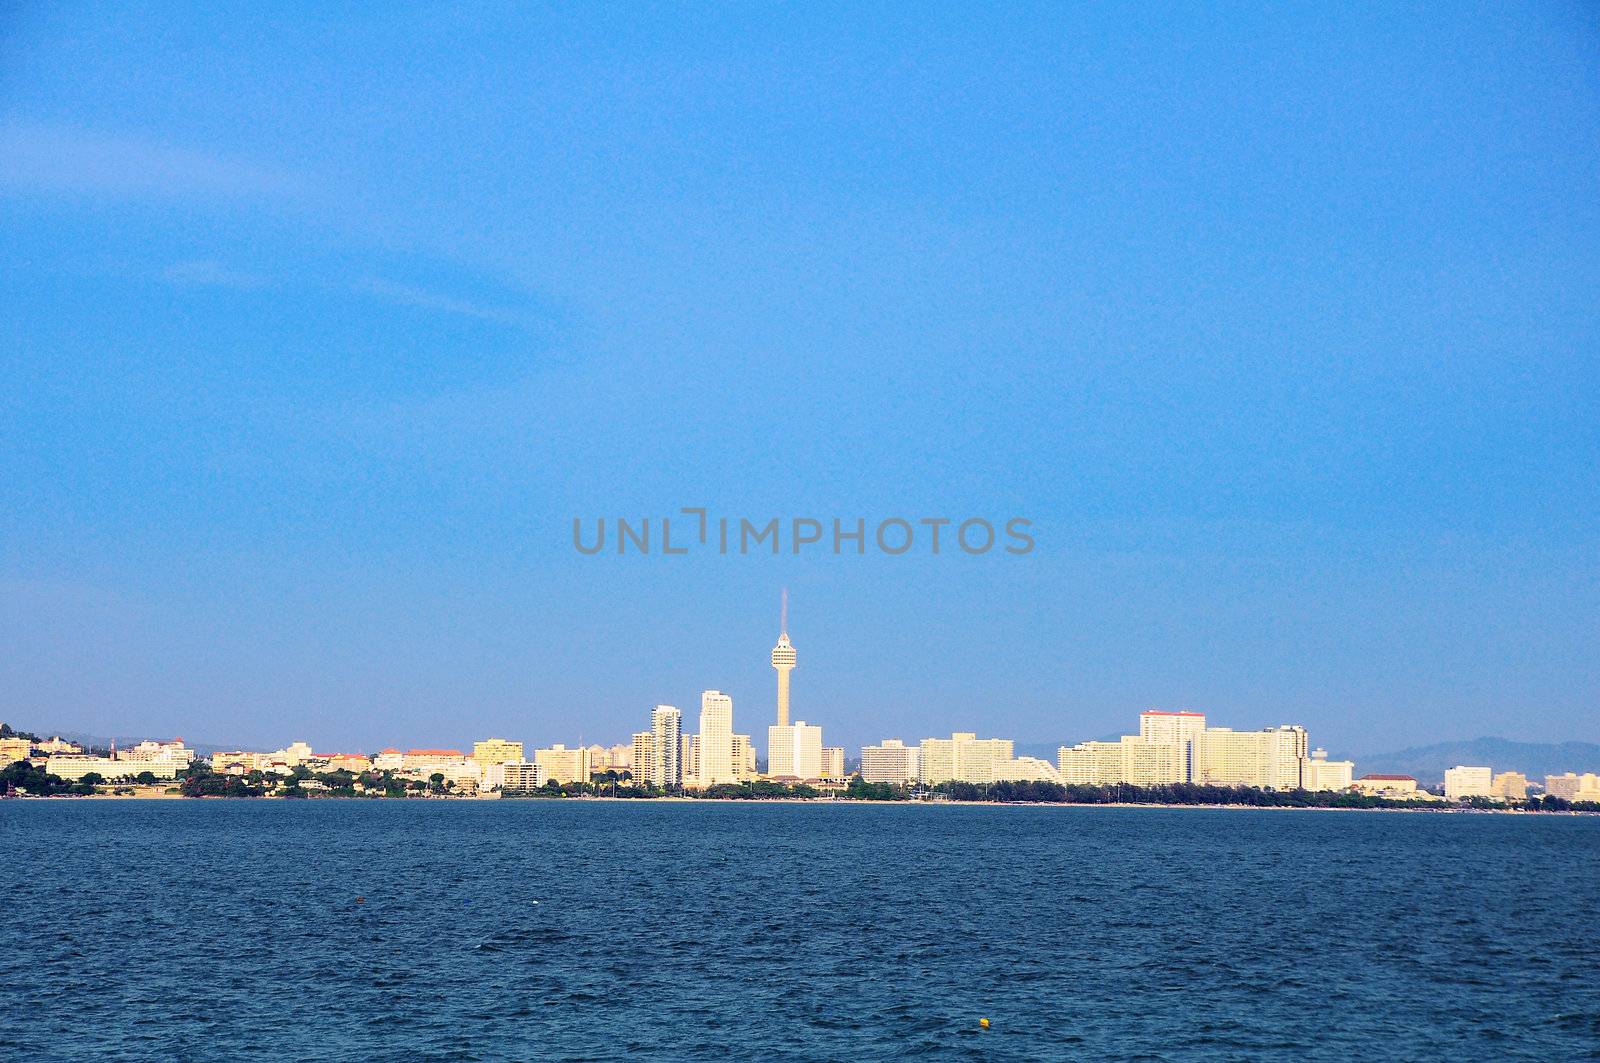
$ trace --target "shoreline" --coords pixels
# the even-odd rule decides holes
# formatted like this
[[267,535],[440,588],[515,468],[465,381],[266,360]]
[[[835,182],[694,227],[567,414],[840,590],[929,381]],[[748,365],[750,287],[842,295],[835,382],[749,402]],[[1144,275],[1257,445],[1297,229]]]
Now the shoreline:
[[849,806],[1050,809],[1117,809],[1219,811],[1458,814],[1541,817],[1548,816],[1600,816],[1600,812],[1585,810],[1543,810],[1448,807],[1378,807],[1374,808],[1281,805],[1102,802],[902,801],[867,799],[835,800],[786,797],[755,799],[726,799],[671,796],[644,798],[593,796],[521,798],[485,797],[409,798],[322,797],[288,798],[277,796],[247,797],[190,797],[169,793],[54,795],[46,797],[30,795],[0,800],[45,801],[111,801],[284,802],[414,804],[451,804],[507,801],[518,805],[603,803],[608,805],[741,806],[781,805],[786,806],[841,807]]

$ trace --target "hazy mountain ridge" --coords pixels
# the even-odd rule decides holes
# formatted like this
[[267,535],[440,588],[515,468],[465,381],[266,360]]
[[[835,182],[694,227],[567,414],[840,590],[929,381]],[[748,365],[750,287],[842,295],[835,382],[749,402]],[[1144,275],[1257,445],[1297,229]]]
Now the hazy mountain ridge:
[[1446,769],[1459,765],[1489,766],[1496,772],[1519,771],[1540,784],[1546,774],[1600,772],[1600,744],[1584,742],[1532,743],[1487,736],[1474,739],[1444,742],[1385,753],[1358,754],[1351,756],[1330,754],[1330,759],[1353,759],[1358,776],[1371,773],[1411,775],[1424,784],[1441,783]]

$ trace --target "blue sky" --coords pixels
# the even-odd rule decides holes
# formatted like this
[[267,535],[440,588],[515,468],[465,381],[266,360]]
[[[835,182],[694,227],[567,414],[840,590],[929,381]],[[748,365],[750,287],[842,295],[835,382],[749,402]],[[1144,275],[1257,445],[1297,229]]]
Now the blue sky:
[[[622,739],[661,701],[693,709],[707,686],[732,692],[741,730],[769,722],[778,588],[791,587],[796,711],[841,744],[969,730],[1049,742],[1118,733],[1146,706],[1193,707],[1236,727],[1305,722],[1316,741],[1349,753],[1479,735],[1600,741],[1600,17],[1580,3],[1374,9],[883,5],[524,7],[510,5],[89,7],[16,3],[0,15],[0,718],[28,726],[326,748],[459,744],[494,732],[537,742]],[[733,516],[1031,518],[1038,547],[1028,556],[580,557],[571,546],[572,518],[660,516],[696,504]]]

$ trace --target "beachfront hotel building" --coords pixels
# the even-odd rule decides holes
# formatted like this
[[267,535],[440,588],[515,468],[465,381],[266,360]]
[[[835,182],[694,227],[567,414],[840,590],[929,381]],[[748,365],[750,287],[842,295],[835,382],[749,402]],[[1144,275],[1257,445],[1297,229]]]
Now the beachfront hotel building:
[[1116,742],[1094,741],[1058,749],[1057,768],[1062,782],[1067,784],[1098,785],[1128,784],[1149,787],[1185,782],[1188,773],[1186,748],[1175,741],[1150,741],[1141,736],[1124,736]]
[[540,770],[541,783],[551,781],[563,784],[574,782],[587,783],[590,775],[589,752],[586,747],[570,748],[558,743],[550,747],[534,750],[533,762]]
[[1341,791],[1350,789],[1353,784],[1354,762],[1349,760],[1335,761],[1329,760],[1326,750],[1320,748],[1313,751],[1303,766],[1302,773],[1302,787],[1309,791]]
[[109,781],[132,778],[147,771],[159,780],[171,780],[185,764],[173,759],[134,761],[96,756],[68,754],[53,756],[47,760],[46,771],[66,781],[77,781],[89,774],[96,774]]
[[519,793],[530,792],[540,787],[544,782],[538,764],[518,759],[510,761],[496,761],[481,765],[480,787],[487,790],[499,790],[505,793]]
[[0,740],[0,766],[7,765],[19,761],[28,759],[32,751],[32,743],[29,739],[8,738]]
[[1356,779],[1354,783],[1355,788],[1363,794],[1396,798],[1410,798],[1418,795],[1418,782],[1413,776],[1397,774],[1369,774]]
[[919,781],[926,786],[952,781],[986,784],[1004,779],[1006,766],[1013,760],[1014,742],[1009,739],[978,739],[975,732],[955,732],[949,739],[925,738],[921,743],[919,753]]
[[1280,790],[1296,789],[1302,786],[1301,767],[1308,754],[1307,733],[1303,727],[1285,725],[1260,731],[1234,731],[1229,728],[1209,727],[1200,732],[1195,742],[1195,762],[1194,781],[1205,784]]
[[807,724],[802,720],[790,725],[775,725],[768,728],[768,762],[767,775],[774,778],[789,777],[805,780],[822,778],[822,730],[820,726]]
[[524,746],[523,742],[496,738],[490,738],[474,743],[472,758],[481,766],[511,762],[521,762],[524,758]]
[[918,777],[919,750],[915,747],[908,747],[898,738],[884,740],[877,745],[862,747],[860,775],[865,782],[907,785],[915,782]]
[[1457,800],[1468,797],[1488,797],[1493,795],[1493,774],[1491,768],[1486,766],[1458,766],[1446,770],[1444,774],[1444,783],[1445,795],[1448,800]]

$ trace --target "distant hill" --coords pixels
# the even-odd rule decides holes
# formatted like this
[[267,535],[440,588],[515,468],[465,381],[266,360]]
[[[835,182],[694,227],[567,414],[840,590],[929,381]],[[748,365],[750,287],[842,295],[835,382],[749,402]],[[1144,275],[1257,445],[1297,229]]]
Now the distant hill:
[[[133,735],[114,736],[92,735],[87,733],[46,729],[34,729],[41,738],[47,738],[58,735],[65,740],[89,748],[108,748],[110,743],[114,740],[119,749],[125,749],[148,739],[156,739],[162,741],[170,741],[173,736]],[[185,740],[186,746],[204,757],[214,753],[232,751],[241,748],[236,745],[224,745],[196,742]]]
[[1541,782],[1546,774],[1600,772],[1600,744],[1580,742],[1548,743],[1528,743],[1493,737],[1482,737],[1470,740],[1445,742],[1384,753],[1357,754],[1353,756],[1330,754],[1330,759],[1352,759],[1358,776],[1371,773],[1412,775],[1425,785],[1441,783],[1446,769],[1459,765],[1489,766],[1497,772],[1509,770],[1523,772],[1530,780]]

